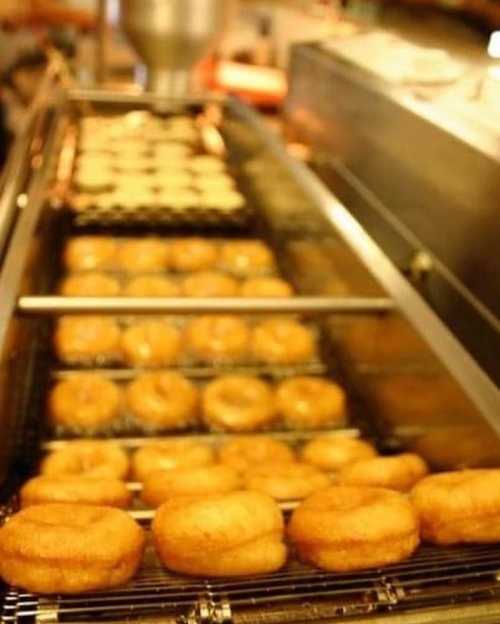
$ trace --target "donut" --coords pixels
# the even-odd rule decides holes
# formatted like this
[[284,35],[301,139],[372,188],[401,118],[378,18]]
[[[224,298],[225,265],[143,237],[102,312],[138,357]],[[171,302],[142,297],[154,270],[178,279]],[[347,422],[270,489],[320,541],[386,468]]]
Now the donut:
[[176,372],[154,372],[140,375],[128,385],[125,392],[126,402],[129,409],[134,418],[143,426],[154,429],[178,429],[185,428],[196,422],[199,399],[199,394],[197,389],[190,380]]
[[441,473],[424,478],[412,489],[410,499],[416,510],[420,519],[421,535],[424,541],[440,545],[449,545],[463,543],[493,543],[500,542],[500,469],[470,469],[466,470]]
[[165,277],[154,275],[149,276],[141,276],[131,279],[125,286],[123,290],[123,295],[130,297],[178,297],[182,294],[179,285],[173,280]]
[[0,576],[8,583],[28,591],[43,594],[74,594],[92,590],[107,589],[119,586],[130,580],[136,572],[142,559],[145,540],[143,530],[125,511],[108,507],[53,503],[41,505],[30,506],[13,515],[0,530]]
[[211,465],[198,468],[181,468],[151,473],[145,478],[141,495],[142,500],[151,507],[158,507],[168,499],[179,496],[206,496],[231,492],[237,490],[240,485],[240,479],[236,471],[225,465]]
[[314,336],[308,328],[296,321],[284,319],[272,319],[259,323],[252,332],[251,347],[252,356],[255,360],[268,364],[297,364],[309,361],[315,356],[315,343]]
[[79,427],[93,430],[108,426],[118,417],[121,405],[121,393],[115,383],[98,374],[92,373],[75,373],[55,385],[49,394],[48,407],[52,424],[70,427]]
[[247,489],[262,492],[277,500],[295,500],[302,499],[319,490],[324,489],[331,484],[330,479],[316,468],[308,464],[293,462],[281,462],[270,460],[272,461],[259,463],[249,468],[245,475],[244,482]]
[[187,324],[184,335],[187,352],[195,359],[210,363],[234,363],[241,359],[247,354],[250,344],[250,330],[245,322],[236,316],[212,316],[208,315],[198,317]]
[[224,161],[217,157],[209,155],[201,155],[192,157],[188,162],[188,165],[191,171],[198,174],[215,173],[219,173],[224,172],[226,167]]
[[183,211],[197,206],[199,202],[198,194],[190,190],[180,188],[178,189],[160,189],[157,199],[158,206],[175,211]]
[[113,277],[101,273],[93,272],[87,272],[70,275],[64,279],[60,287],[60,294],[64,296],[77,297],[111,297],[118,296],[121,290],[120,283]]
[[174,169],[168,168],[162,168],[158,162],[155,162],[156,170],[154,175],[153,186],[158,189],[162,193],[167,194],[173,191],[182,191],[189,190],[192,185],[192,176],[188,171],[178,168]]
[[276,392],[276,401],[277,409],[287,427],[293,428],[316,429],[340,423],[345,419],[345,393],[337,384],[321,378],[302,376],[285,380],[278,385]]
[[119,352],[120,334],[120,329],[115,320],[109,317],[91,316],[70,316],[60,318],[57,322],[53,340],[56,353],[60,360],[69,363],[79,362],[84,363],[97,360],[114,360]]
[[175,572],[196,576],[243,576],[270,573],[280,569],[285,564],[287,552],[283,540],[283,519],[279,507],[272,498],[257,492],[235,492],[227,494],[198,498],[179,497],[168,500],[157,511],[152,526],[155,547],[160,560],[165,567]]
[[237,275],[244,276],[249,276],[272,271],[275,267],[273,254],[269,248],[263,243],[259,241],[232,241],[222,245],[220,253],[220,264],[222,268]]
[[231,467],[241,474],[256,465],[270,461],[274,461],[282,463],[294,461],[294,455],[290,447],[282,442],[266,436],[241,436],[226,443],[219,449],[219,461],[223,464]]
[[240,293],[242,297],[250,298],[255,297],[288,298],[293,296],[293,290],[289,283],[279,278],[271,277],[256,277],[254,278],[249,278],[242,284]]
[[362,460],[369,459],[376,457],[377,453],[373,447],[368,443],[362,440],[332,435],[323,435],[313,439],[304,446],[301,453],[302,460],[324,471],[335,472],[340,470],[346,466]]
[[238,284],[235,279],[222,273],[203,271],[192,274],[183,280],[182,287],[184,295],[190,297],[236,297],[238,294]]
[[398,490],[404,492],[409,490],[419,481],[428,474],[428,468],[424,460],[416,454],[407,453],[388,457],[378,457],[362,460],[348,465],[341,469],[338,474],[339,482],[346,485],[372,486]]
[[288,528],[288,536],[296,548],[300,559],[321,569],[333,572],[350,572],[393,564],[408,558],[419,545],[419,528],[417,515],[407,498],[400,493],[380,488],[345,486],[333,486],[314,494],[301,503],[293,513]]
[[201,207],[220,211],[229,212],[241,209],[245,206],[245,199],[243,195],[237,191],[230,189],[219,189],[215,190],[201,190],[199,203]]
[[194,183],[196,189],[202,192],[215,192],[229,190],[233,190],[235,185],[233,178],[229,175],[225,173],[214,173],[195,176]]
[[269,425],[275,420],[276,416],[275,402],[272,390],[269,384],[257,378],[243,375],[231,375],[219,378],[209,383],[204,389],[202,399],[203,411],[203,420],[211,430],[236,432],[253,431]]
[[68,475],[46,476],[42,475],[34,478],[24,484],[20,492],[20,499],[21,507],[50,503],[68,503],[126,508],[130,505],[132,495],[123,481],[115,479],[100,479]]
[[170,257],[169,248],[167,244],[159,240],[150,238],[129,240],[121,244],[118,254],[118,260],[119,266],[124,272],[135,273],[160,272],[165,270],[168,266]]
[[181,336],[179,331],[173,326],[163,321],[151,320],[135,323],[124,330],[121,337],[121,353],[126,364],[133,367],[152,367],[167,366],[177,363],[181,352]]
[[70,271],[92,271],[112,268],[115,264],[115,258],[117,250],[117,242],[111,238],[102,236],[80,236],[71,239],[66,243],[63,254],[64,266]]
[[208,466],[214,462],[214,452],[208,445],[190,440],[174,440],[176,439],[147,444],[138,450],[137,450],[132,459],[132,466],[134,478],[143,483],[147,475],[155,472],[183,468],[196,468]]
[[80,191],[90,193],[97,193],[106,191],[112,189],[114,185],[111,171],[106,169],[103,170],[99,169],[99,165],[96,165],[96,167],[91,169],[87,168],[79,170],[75,173],[74,180],[75,184]]
[[112,442],[92,440],[66,442],[64,447],[49,454],[41,464],[41,473],[48,476],[82,476],[96,478],[125,480],[129,470],[129,461],[127,455],[120,446]]
[[211,241],[200,238],[185,238],[174,240],[171,245],[171,265],[174,270],[181,272],[187,272],[202,271],[212,269],[217,261],[218,253],[216,245]]

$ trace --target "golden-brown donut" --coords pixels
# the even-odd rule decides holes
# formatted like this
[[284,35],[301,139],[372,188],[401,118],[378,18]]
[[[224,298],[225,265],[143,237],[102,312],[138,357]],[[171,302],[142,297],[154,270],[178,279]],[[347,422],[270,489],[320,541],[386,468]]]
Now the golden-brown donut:
[[107,479],[125,479],[129,470],[129,461],[127,455],[119,445],[112,442],[92,440],[66,442],[64,447],[49,454],[41,464],[41,473],[48,476],[68,475]]
[[137,421],[146,428],[163,429],[179,429],[188,427],[196,421],[199,402],[199,394],[197,389],[191,381],[177,372],[156,372],[142,374],[129,384],[126,389],[126,400],[129,410]]
[[235,316],[201,316],[189,322],[186,327],[184,336],[188,353],[193,357],[204,362],[227,363],[232,363],[242,359],[248,353],[250,338],[250,331],[246,322]]
[[105,274],[94,272],[86,272],[71,275],[65,278],[60,287],[60,294],[64,296],[77,297],[110,297],[119,296],[121,289],[120,283],[114,278]]
[[99,316],[69,316],[58,319],[54,335],[54,346],[58,357],[63,361],[69,363],[85,363],[100,360],[115,360],[119,353],[120,328],[113,318]]
[[304,446],[301,453],[301,457],[304,462],[311,464],[325,471],[334,472],[341,470],[343,467],[361,460],[370,459],[376,457],[377,453],[372,445],[362,440],[334,435],[323,435],[313,439]]
[[293,289],[289,283],[279,278],[273,277],[256,277],[245,280],[241,287],[241,296],[247,298],[256,297],[287,298],[293,296]]
[[331,484],[330,479],[323,473],[309,464],[293,462],[280,462],[272,461],[261,463],[249,468],[245,476],[244,482],[247,489],[263,492],[277,500],[296,500],[305,498],[313,493],[326,488]]
[[346,485],[352,485],[382,487],[402,491],[408,491],[420,480],[428,474],[428,468],[425,462],[419,455],[409,453],[385,457],[378,457],[362,460],[344,467],[339,473],[339,482]]
[[270,319],[259,324],[253,329],[251,344],[252,355],[257,361],[269,364],[297,364],[309,361],[315,356],[315,343],[314,336],[308,328],[296,321],[285,319]]
[[464,543],[493,543],[500,542],[500,469],[474,469],[442,473],[429,476],[420,481],[411,492],[410,499],[419,516],[422,540],[441,545]]
[[265,462],[274,461],[282,463],[294,461],[294,455],[290,447],[284,443],[267,436],[253,435],[255,436],[242,436],[234,439],[226,443],[220,448],[219,455],[220,462],[233,468],[238,472],[245,472],[254,466]]
[[169,569],[183,574],[206,576],[239,576],[269,573],[280,569],[286,561],[286,548],[283,542],[283,519],[279,507],[271,497],[255,492],[236,492],[199,498],[182,497],[170,499],[159,508],[153,522],[153,533],[156,550],[161,561]]
[[71,239],[66,243],[63,255],[65,267],[70,271],[84,271],[88,270],[93,271],[114,268],[116,261],[117,244],[114,239],[102,236],[80,236]]
[[168,268],[170,257],[170,251],[168,245],[163,241],[151,238],[145,238],[143,239],[131,239],[121,244],[118,254],[118,259],[119,267],[124,271],[131,273],[137,273],[158,272],[163,271]]
[[0,575],[7,583],[35,593],[78,593],[92,590],[107,589],[121,585],[130,580],[138,568],[142,558],[145,540],[143,531],[135,521],[123,510],[106,507],[54,503],[27,507],[16,514],[0,529]]
[[151,507],[158,507],[168,499],[178,496],[207,496],[215,494],[223,494],[237,490],[241,484],[237,471],[227,466],[216,464],[199,468],[181,468],[151,473],[145,478],[141,495],[142,500]]
[[209,240],[201,238],[185,238],[174,240],[171,244],[171,265],[174,270],[181,272],[187,272],[202,271],[212,269],[217,261],[218,253],[217,246]]
[[135,323],[123,331],[121,338],[121,353],[126,364],[135,367],[152,367],[167,366],[177,363],[181,352],[181,336],[179,331],[173,326],[166,322],[157,320],[150,320]]
[[419,528],[416,513],[406,498],[400,493],[380,488],[337,486],[333,486],[314,494],[303,502],[293,513],[288,528],[288,535],[296,547],[301,560],[328,571],[343,572],[367,569],[392,564],[408,558],[419,544]]
[[199,155],[191,158],[188,163],[189,168],[195,173],[199,174],[224,172],[225,168],[225,164],[223,160],[215,156],[207,155]]
[[131,279],[125,286],[123,290],[123,295],[131,297],[179,297],[181,294],[181,289],[177,282],[171,279],[165,277],[152,275],[154,276],[142,276]]
[[276,411],[273,393],[269,384],[257,378],[243,375],[227,375],[219,378],[211,382],[205,387],[202,398],[203,408],[203,419],[209,428],[214,430],[235,432],[254,431],[271,424],[276,417]]
[[240,241],[228,242],[222,245],[220,255],[220,263],[223,268],[237,275],[244,276],[255,275],[268,272],[275,268],[274,257],[272,252],[264,243],[254,240]]
[[75,373],[55,385],[49,394],[48,405],[51,422],[55,425],[59,425],[67,427],[79,427],[93,430],[108,426],[118,417],[121,405],[121,393],[115,383],[98,374],[92,373]]
[[105,506],[121,508],[127,508],[131,501],[132,495],[123,481],[116,479],[100,479],[81,476],[64,475],[50,476],[42,475],[32,479],[23,485],[20,492],[20,499],[21,507],[50,503],[68,503]]
[[235,297],[238,295],[239,285],[235,279],[222,273],[207,271],[195,273],[185,278],[182,285],[184,295],[190,297]]
[[132,465],[134,477],[140,481],[144,481],[148,474],[160,471],[183,468],[195,468],[207,466],[214,462],[214,453],[211,447],[205,444],[191,440],[179,440],[171,439],[145,445],[136,452],[132,459]]

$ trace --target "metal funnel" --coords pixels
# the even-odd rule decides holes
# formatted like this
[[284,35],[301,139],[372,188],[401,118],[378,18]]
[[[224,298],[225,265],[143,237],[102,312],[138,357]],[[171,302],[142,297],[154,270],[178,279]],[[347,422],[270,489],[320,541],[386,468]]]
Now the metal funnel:
[[148,75],[147,90],[169,98],[185,97],[189,91],[191,71],[196,64],[211,51],[228,23],[235,5],[235,0],[121,0],[121,17],[123,29],[147,68]]

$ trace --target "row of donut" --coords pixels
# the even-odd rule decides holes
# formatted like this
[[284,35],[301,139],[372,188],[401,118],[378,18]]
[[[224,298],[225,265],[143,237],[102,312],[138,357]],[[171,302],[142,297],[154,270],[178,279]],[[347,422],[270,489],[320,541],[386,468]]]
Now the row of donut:
[[212,365],[245,364],[292,365],[304,365],[317,360],[317,340],[313,329],[295,320],[282,318],[251,322],[237,316],[225,315],[203,315],[190,319],[180,319],[177,324],[173,321],[157,319],[129,321],[123,329],[115,318],[97,316],[71,316],[59,318],[54,335],[54,347],[59,360],[70,365],[83,365],[120,363],[139,368],[146,368],[177,365],[193,365],[197,363]]
[[179,430],[202,424],[210,430],[233,432],[262,430],[278,424],[291,429],[319,429],[346,423],[346,394],[337,384],[320,377],[291,377],[274,386],[258,377],[238,375],[226,375],[209,382],[201,389],[187,378],[176,372],[154,372],[139,375],[122,390],[122,386],[96,373],[74,373],[54,385],[49,394],[48,404],[50,420],[54,426],[87,434],[122,429],[139,428],[149,431]]

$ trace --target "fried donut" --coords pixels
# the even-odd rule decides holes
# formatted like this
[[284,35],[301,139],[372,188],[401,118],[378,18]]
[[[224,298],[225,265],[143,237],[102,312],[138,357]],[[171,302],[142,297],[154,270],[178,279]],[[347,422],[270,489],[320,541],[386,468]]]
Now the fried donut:
[[94,478],[125,480],[129,470],[129,461],[127,455],[120,446],[112,442],[92,440],[66,442],[64,447],[53,452],[44,459],[41,466],[41,473],[48,476],[82,476]]
[[216,245],[211,241],[200,238],[185,238],[174,240],[171,245],[171,265],[174,270],[181,272],[187,272],[202,271],[212,269],[217,261],[218,253]]
[[428,474],[428,468],[424,460],[416,454],[407,453],[388,457],[379,457],[362,460],[344,467],[339,473],[339,482],[346,485],[352,485],[382,487],[402,491],[408,491],[419,481]]
[[25,483],[20,492],[21,507],[50,503],[68,503],[127,508],[131,501],[132,495],[123,481],[115,479],[100,479],[67,475],[60,475],[56,476],[38,476]]
[[182,468],[155,472],[147,475],[144,481],[141,497],[146,504],[152,507],[158,507],[168,499],[178,496],[205,496],[228,493],[238,489],[240,485],[240,479],[236,471],[227,466],[219,465],[212,465],[199,468]]
[[214,462],[214,452],[208,445],[190,440],[176,440],[174,439],[148,444],[139,449],[134,455],[132,459],[132,466],[135,479],[142,481],[150,474],[155,472],[183,468],[195,468],[204,467]]
[[319,490],[324,489],[331,484],[330,479],[316,468],[310,465],[293,462],[284,462],[270,461],[266,463],[260,463],[248,469],[244,481],[247,489],[262,492],[277,500],[295,500],[302,499]]
[[69,316],[60,318],[57,323],[54,335],[54,345],[57,356],[64,362],[71,363],[85,363],[97,360],[114,360],[119,353],[120,329],[115,320],[109,317],[91,316]]
[[125,286],[123,290],[123,295],[131,297],[179,297],[181,293],[180,287],[174,280],[160,276],[140,276],[129,281]]
[[269,384],[255,377],[240,375],[232,375],[218,378],[207,385],[204,390],[202,399],[203,407],[203,420],[211,430],[238,432],[256,430],[272,423],[276,416],[275,402],[272,390]]
[[259,241],[235,241],[226,243],[221,247],[220,258],[220,263],[223,268],[237,275],[244,276],[254,275],[269,272],[275,268],[273,253],[265,244]]
[[16,514],[0,529],[0,576],[8,583],[34,593],[78,593],[92,590],[107,589],[122,585],[132,578],[141,563],[145,540],[143,531],[135,521],[123,510],[106,507],[54,503],[27,507]]
[[200,174],[225,172],[224,171],[226,167],[224,161],[217,157],[209,155],[199,155],[191,158],[188,163],[189,168],[195,173]]
[[332,435],[324,435],[313,439],[304,446],[301,453],[301,457],[303,461],[325,471],[335,472],[340,470],[346,466],[362,460],[369,459],[376,457],[377,453],[373,447],[368,443],[362,440]]
[[204,362],[231,363],[239,360],[248,352],[250,339],[250,332],[246,323],[236,316],[208,316],[199,317],[189,322],[186,327],[184,336],[187,350],[193,357]]
[[64,263],[65,267],[70,271],[84,271],[88,270],[92,271],[112,268],[115,264],[115,258],[117,250],[117,242],[111,238],[102,236],[80,236],[71,239],[66,243],[63,255]]
[[192,297],[237,297],[239,286],[235,279],[222,273],[206,271],[195,273],[187,277],[183,281],[183,292],[185,296]]
[[134,367],[155,367],[172,365],[178,361],[181,351],[181,339],[180,332],[173,326],[163,321],[151,320],[136,323],[124,330],[121,337],[121,350],[125,363]]
[[79,427],[89,429],[98,429],[107,426],[115,420],[119,414],[121,402],[121,394],[115,383],[98,374],[92,373],[76,373],[57,383],[52,389],[49,395],[48,405],[51,422],[55,425],[70,427]]
[[429,476],[419,482],[411,492],[410,499],[419,515],[422,540],[436,544],[445,545],[464,543],[493,543],[500,542],[500,469],[470,469],[443,473]]
[[256,465],[267,462],[273,461],[281,463],[290,462],[294,461],[294,455],[290,447],[282,442],[266,436],[242,436],[228,442],[222,446],[219,452],[219,461],[224,464],[234,468],[237,472],[242,473]]
[[253,331],[251,343],[252,356],[258,361],[269,364],[294,364],[306,362],[312,359],[315,354],[315,341],[313,335],[309,329],[296,321],[284,319],[272,319],[258,324]]
[[121,290],[120,283],[114,278],[104,274],[95,272],[87,272],[68,276],[63,281],[60,287],[60,294],[64,296],[77,297],[113,297],[119,295]]
[[169,266],[170,253],[168,245],[162,241],[151,238],[129,240],[121,244],[118,254],[118,262],[121,269],[126,272],[133,273],[138,273],[157,272],[164,271]]
[[155,372],[143,374],[139,376],[127,386],[125,394],[128,408],[137,421],[147,428],[160,429],[178,429],[187,427],[196,421],[199,398],[198,390],[190,380],[176,372]]
[[242,297],[250,298],[255,297],[259,298],[263,297],[282,298],[288,298],[293,296],[293,289],[289,283],[279,278],[273,277],[256,277],[248,279],[242,284],[240,293]]
[[401,561],[409,557],[419,544],[419,527],[416,513],[406,498],[400,493],[380,488],[362,487],[333,486],[309,496],[293,513],[288,528],[288,535],[296,547],[300,558],[304,561],[325,570],[335,572],[347,572],[383,566]]
[[239,576],[269,573],[279,569],[285,564],[287,551],[283,541],[283,519],[280,509],[272,498],[258,492],[236,492],[227,494],[200,498],[179,497],[171,499],[162,505],[157,512],[152,526],[155,546],[159,557],[164,566],[176,572],[197,576]]

